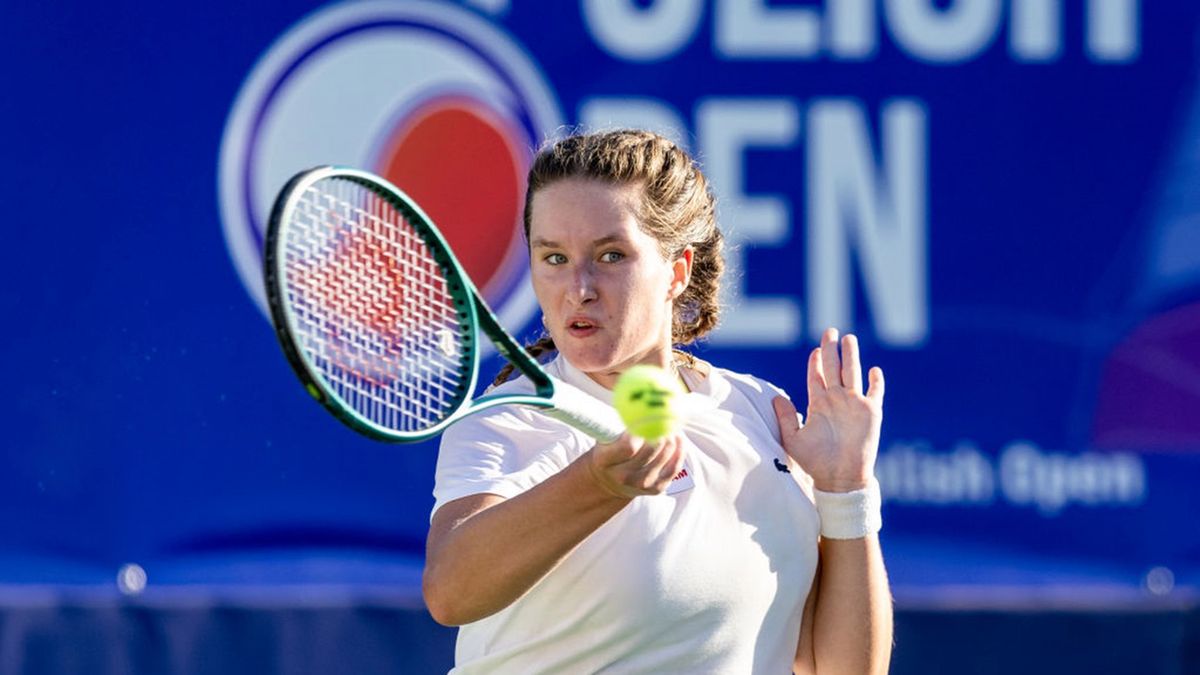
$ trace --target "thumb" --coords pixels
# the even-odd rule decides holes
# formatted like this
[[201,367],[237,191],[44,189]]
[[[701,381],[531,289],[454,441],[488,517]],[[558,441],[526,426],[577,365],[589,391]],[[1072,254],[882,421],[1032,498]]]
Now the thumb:
[[781,436],[786,438],[798,431],[801,425],[801,420],[800,416],[791,400],[783,396],[776,396],[773,400],[773,406],[779,427]]
[[609,466],[621,463],[629,460],[638,452],[645,443],[644,439],[625,431],[616,439],[608,443],[597,443],[593,448],[593,462],[603,466]]

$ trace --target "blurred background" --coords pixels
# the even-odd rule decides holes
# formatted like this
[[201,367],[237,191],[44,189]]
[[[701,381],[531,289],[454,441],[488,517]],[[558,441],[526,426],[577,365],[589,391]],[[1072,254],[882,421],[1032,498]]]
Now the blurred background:
[[429,620],[418,589],[437,445],[389,446],[358,438],[306,396],[280,353],[264,310],[260,251],[270,200],[293,172],[331,162],[379,171],[413,194],[441,225],[505,325],[528,339],[539,325],[517,226],[531,149],[566,129],[639,125],[669,134],[696,154],[721,197],[721,221],[732,243],[724,325],[697,353],[724,367],[756,373],[803,397],[803,359],[825,325],[858,333],[866,360],[887,372],[888,392],[878,473],[885,495],[883,544],[898,609],[893,673],[1200,673],[1200,530],[1194,517],[1200,460],[1200,5],[1189,0],[577,0],[162,2],[122,1],[9,3],[0,15],[3,212],[15,245],[0,247],[5,368],[0,478],[0,673],[443,673],[452,663],[454,632]]

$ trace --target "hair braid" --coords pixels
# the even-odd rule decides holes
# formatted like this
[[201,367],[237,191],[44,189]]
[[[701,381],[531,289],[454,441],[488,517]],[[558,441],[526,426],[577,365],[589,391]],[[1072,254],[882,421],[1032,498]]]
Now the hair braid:
[[[543,335],[538,340],[531,344],[525,346],[526,352],[536,360],[544,354],[555,350],[556,348],[552,339],[549,335]],[[510,362],[505,365],[498,373],[492,384],[493,386],[497,386],[507,381],[512,375],[516,367]]]

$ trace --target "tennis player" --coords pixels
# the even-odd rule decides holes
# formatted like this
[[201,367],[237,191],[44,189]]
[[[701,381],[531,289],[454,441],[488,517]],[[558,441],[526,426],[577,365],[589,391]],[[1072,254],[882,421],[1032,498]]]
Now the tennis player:
[[[634,364],[652,364],[675,371],[698,413],[678,433],[652,445],[627,434],[606,445],[531,408],[507,405],[468,418],[445,431],[439,456],[424,581],[424,596],[435,620],[460,627],[454,673],[886,673],[891,651],[893,610],[879,543],[880,497],[873,473],[882,417],[883,374],[873,367],[865,393],[856,339],[829,329],[806,361],[807,421],[779,389],[756,377],[721,369],[675,349],[707,334],[717,323],[722,236],[715,223],[713,195],[695,162],[675,144],[646,131],[620,131],[568,137],[540,152],[531,168],[524,218],[534,285],[548,334],[532,348],[549,360],[547,371],[607,403],[618,375]],[[505,391],[533,391],[524,377],[506,381],[503,372],[496,386]]]

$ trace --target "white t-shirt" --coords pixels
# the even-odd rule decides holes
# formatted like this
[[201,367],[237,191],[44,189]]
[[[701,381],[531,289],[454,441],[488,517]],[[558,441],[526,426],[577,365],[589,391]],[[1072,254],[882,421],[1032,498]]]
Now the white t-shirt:
[[[526,594],[502,611],[459,629],[454,673],[773,673],[790,673],[798,641],[802,610],[816,571],[819,522],[811,497],[811,481],[783,451],[771,402],[779,390],[762,380],[702,364],[682,371],[691,392],[709,399],[702,414],[694,415],[684,425],[687,478],[677,478],[666,495],[638,497],[596,531]],[[527,406],[502,406],[455,423],[443,436],[436,474],[434,511],[447,502],[472,494],[489,493],[512,498],[566,467],[595,443],[586,435]],[[611,393],[558,356],[546,369],[554,376],[611,405]],[[496,391],[533,391],[529,382],[524,377],[504,384]]]

